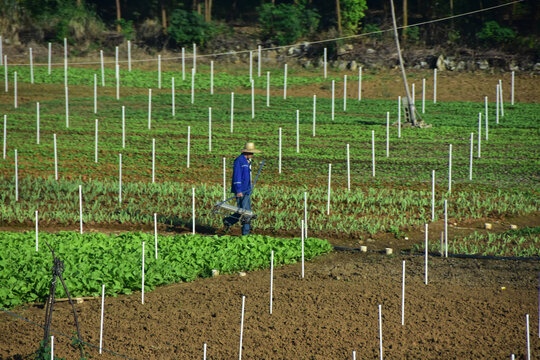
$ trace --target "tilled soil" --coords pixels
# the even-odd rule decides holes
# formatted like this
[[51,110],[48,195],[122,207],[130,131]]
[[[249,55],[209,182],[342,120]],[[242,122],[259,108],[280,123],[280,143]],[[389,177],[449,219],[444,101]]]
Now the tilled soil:
[[[207,359],[237,358],[239,350],[242,296],[246,295],[242,356],[246,359],[350,359],[354,350],[358,359],[379,359],[378,305],[382,304],[382,332],[384,357],[388,359],[504,359],[515,353],[517,359],[526,359],[526,314],[530,314],[531,348],[532,358],[539,358],[540,340],[538,333],[538,292],[540,263],[532,261],[484,260],[429,257],[429,285],[424,285],[424,256],[388,256],[371,253],[347,252],[334,252],[306,264],[305,279],[301,278],[301,264],[282,266],[275,269],[273,313],[269,314],[270,270],[250,272],[245,276],[232,274],[162,287],[145,294],[143,306],[140,293],[106,298],[103,343],[105,350],[100,356],[97,349],[87,345],[86,349],[93,358],[113,359],[122,358],[110,351],[135,359],[200,359],[203,355],[203,343],[207,344]],[[35,351],[44,331],[38,326],[4,313],[0,315],[0,359],[23,358]],[[76,305],[83,339],[94,345],[99,345],[99,335],[101,300],[97,298]],[[71,335],[74,329],[72,312],[67,302],[55,304],[53,329]],[[44,309],[41,304],[16,308],[14,312],[36,323],[43,323]],[[55,355],[69,359],[78,358],[78,352],[69,346],[70,340],[55,334]],[[406,263],[405,317],[401,326],[401,288],[403,259]]]

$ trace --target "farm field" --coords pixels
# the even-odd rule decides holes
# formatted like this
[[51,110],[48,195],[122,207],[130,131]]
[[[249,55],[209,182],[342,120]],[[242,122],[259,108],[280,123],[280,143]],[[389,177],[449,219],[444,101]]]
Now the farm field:
[[[359,358],[378,358],[377,304],[382,304],[386,358],[502,358],[525,355],[525,314],[531,314],[531,324],[538,322],[536,299],[540,251],[540,123],[540,82],[536,76],[517,76],[515,105],[510,104],[509,74],[440,74],[437,103],[433,103],[432,72],[411,72],[409,81],[416,81],[416,107],[421,112],[421,78],[427,77],[425,113],[421,114],[429,129],[398,128],[398,96],[403,92],[397,72],[364,72],[362,100],[358,101],[358,72],[331,72],[326,80],[318,70],[290,69],[286,100],[283,95],[283,69],[272,69],[269,103],[267,107],[266,78],[254,76],[254,115],[248,69],[228,68],[214,75],[214,94],[210,94],[209,66],[201,64],[196,75],[194,100],[191,104],[191,74],[165,69],[162,75],[162,89],[157,89],[157,71],[147,70],[121,71],[120,99],[116,100],[114,70],[106,70],[106,88],[97,83],[97,113],[94,109],[93,76],[101,70],[87,66],[69,68],[69,115],[66,119],[63,69],[57,67],[49,77],[46,67],[33,69],[35,84],[30,84],[28,67],[9,66],[9,82],[18,71],[18,109],[13,107],[13,86],[0,94],[0,114],[6,114],[5,159],[0,159],[0,236],[32,249],[37,209],[41,234],[46,237],[61,230],[78,231],[81,205],[84,233],[118,234],[129,238],[134,231],[153,233],[155,225],[165,243],[189,238],[192,228],[192,190],[195,195],[195,230],[201,235],[221,234],[221,218],[211,212],[214,204],[229,195],[232,162],[246,141],[253,141],[264,153],[255,157],[254,170],[266,160],[253,197],[253,209],[259,216],[252,229],[263,241],[294,242],[296,262],[302,220],[306,218],[312,256],[326,252],[317,239],[328,239],[331,245],[352,248],[367,246],[370,252],[333,252],[308,262],[306,279],[299,279],[299,264],[276,267],[276,313],[268,315],[268,269],[269,248],[263,246],[264,262],[252,267],[238,261],[236,267],[221,270],[225,276],[157,287],[140,304],[140,282],[127,291],[112,291],[106,295],[130,294],[106,298],[107,348],[131,358],[200,358],[203,344],[208,343],[209,359],[237,357],[242,294],[247,298],[244,351],[245,358],[352,358],[353,349]],[[34,352],[43,330],[2,313],[7,336],[0,340],[0,358],[14,359]],[[94,345],[98,341],[100,301],[96,299],[76,305],[85,339]],[[524,258],[507,260],[439,258],[445,224],[445,200],[447,205],[447,239],[451,255],[480,255]],[[43,294],[24,299],[38,302],[13,308],[20,315],[41,324]],[[71,332],[70,307],[59,303],[52,324],[65,334]],[[407,262],[407,322],[403,327],[400,321],[402,259]],[[430,285],[424,285],[423,257],[411,254],[424,252],[424,224],[429,223]],[[495,109],[495,84],[504,78],[504,116]],[[155,286],[209,275],[208,263],[202,273],[155,282]],[[68,359],[77,354],[59,339],[58,351]],[[99,296],[100,285],[96,283],[76,296]],[[539,334],[532,330],[532,354],[540,354]],[[348,74],[346,109],[343,98],[343,77]],[[393,247],[395,256],[386,257],[376,252]],[[174,116],[170,83],[175,76]],[[484,97],[489,98],[487,136]],[[55,177],[54,137],[56,141],[58,181]],[[231,125],[231,92],[234,92],[234,121]],[[153,88],[150,122],[148,88]],[[481,116],[481,146],[478,150],[479,112]],[[43,265],[40,276],[48,276],[50,265]],[[36,256],[44,264],[45,245]],[[8,289],[9,276],[4,276],[1,289]],[[334,106],[331,99],[331,81],[336,89]],[[146,236],[152,243],[153,234],[136,235],[138,241]],[[125,110],[125,134],[123,138],[122,105]],[[35,102],[39,102],[39,136]],[[250,270],[246,277],[235,274],[242,270]],[[472,176],[469,180],[472,136]],[[492,230],[483,229],[486,222],[494,224]],[[107,352],[102,358],[119,358]],[[435,194],[431,191],[435,170]],[[98,350],[88,348],[95,358]],[[389,120],[387,148],[387,111]]]

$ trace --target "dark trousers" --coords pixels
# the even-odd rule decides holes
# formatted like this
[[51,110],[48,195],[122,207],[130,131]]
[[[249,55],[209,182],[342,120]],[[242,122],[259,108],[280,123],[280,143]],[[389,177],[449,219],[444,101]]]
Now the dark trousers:
[[[251,210],[251,203],[250,194],[235,198],[237,201],[237,207],[248,210]],[[227,226],[231,226],[237,223],[240,219],[241,214],[235,213],[230,216],[226,217],[222,222]],[[249,235],[250,231],[250,223],[242,223],[242,235]]]

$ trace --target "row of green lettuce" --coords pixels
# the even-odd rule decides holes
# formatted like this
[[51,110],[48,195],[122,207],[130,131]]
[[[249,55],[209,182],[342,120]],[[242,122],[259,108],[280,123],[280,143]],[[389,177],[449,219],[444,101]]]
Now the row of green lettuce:
[[[287,239],[256,235],[242,237],[190,235],[158,236],[158,255],[155,259],[155,239],[152,233],[125,233],[118,235],[108,235],[100,233],[80,234],[75,232],[39,233],[37,252],[35,232],[16,233],[12,232],[0,232],[0,306],[8,308],[30,302],[43,302],[47,298],[52,277],[51,269],[53,262],[51,253],[47,247],[45,241],[54,249],[55,255],[63,261],[65,268],[63,276],[71,296],[99,296],[104,283],[106,295],[128,294],[141,289],[142,245],[145,241],[145,291],[151,290],[157,286],[166,284],[191,281],[197,278],[210,276],[213,269],[226,273],[266,268],[270,266],[271,251],[274,250],[274,264],[290,264],[301,260],[301,240],[297,238]],[[305,241],[305,258],[309,260],[332,249],[328,241],[308,237]],[[56,293],[57,298],[67,297],[62,287],[58,282]]]

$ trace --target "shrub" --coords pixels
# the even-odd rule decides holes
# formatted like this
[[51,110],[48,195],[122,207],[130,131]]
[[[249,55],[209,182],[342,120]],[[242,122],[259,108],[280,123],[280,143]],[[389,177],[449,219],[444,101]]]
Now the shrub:
[[203,16],[194,11],[190,12],[180,9],[176,9],[172,13],[168,30],[169,36],[178,44],[188,44],[195,43],[203,47],[215,34],[215,28],[212,24],[205,22]]
[[516,33],[511,29],[506,27],[502,27],[495,21],[487,21],[481,31],[476,34],[477,38],[485,45],[489,46],[493,46],[507,44],[516,37]]
[[366,0],[341,0],[340,7],[341,5],[342,25],[342,29],[345,34],[352,34],[356,33],[360,24],[360,20],[365,16],[364,12],[367,8]]
[[281,45],[286,45],[296,42],[302,36],[306,36],[310,34],[318,28],[320,17],[316,10],[307,9],[301,4],[295,5],[282,3],[277,6],[267,2],[258,8],[259,16],[259,21],[262,27],[261,36],[266,40],[270,40],[275,43]]

